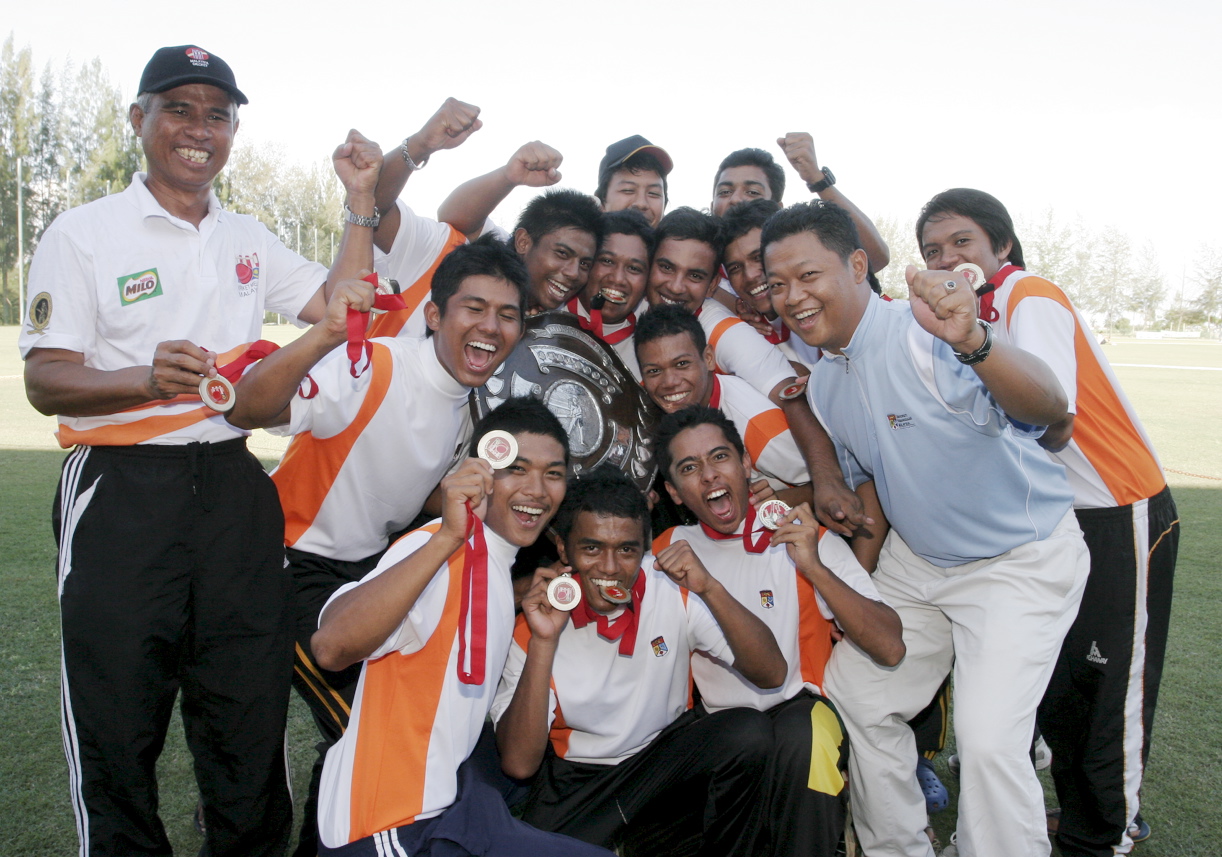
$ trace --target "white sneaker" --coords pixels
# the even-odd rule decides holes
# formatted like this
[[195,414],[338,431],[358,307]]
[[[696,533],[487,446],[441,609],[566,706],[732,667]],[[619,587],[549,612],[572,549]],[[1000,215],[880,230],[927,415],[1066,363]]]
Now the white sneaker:
[[950,844],[943,849],[938,857],[959,857],[959,850],[957,846],[957,831],[951,834],[950,840]]
[[1036,770],[1044,770],[1050,767],[1052,760],[1052,752],[1041,735],[1036,741],[1033,748],[1034,764]]

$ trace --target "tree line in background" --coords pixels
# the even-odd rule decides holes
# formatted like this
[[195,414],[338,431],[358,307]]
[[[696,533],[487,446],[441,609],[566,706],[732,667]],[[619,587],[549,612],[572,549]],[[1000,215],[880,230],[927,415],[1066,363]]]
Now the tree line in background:
[[[70,64],[36,70],[30,48],[15,49],[11,34],[0,51],[0,324],[18,322],[18,260],[28,261],[43,231],[61,211],[126,188],[132,174],[142,168],[142,153],[127,119],[128,107],[96,58],[75,68]],[[1222,250],[1213,246],[1202,247],[1176,283],[1168,284],[1151,244],[1134,249],[1128,236],[1109,226],[1097,231],[1079,221],[1063,222],[1050,209],[1036,219],[1020,219],[1017,224],[1028,268],[1060,285],[1098,329],[1123,333],[1137,329],[1202,329],[1215,335],[1222,327]],[[296,252],[329,265],[342,230],[343,189],[327,159],[310,165],[290,164],[279,147],[237,145],[215,188],[222,205],[231,210],[256,216]],[[907,297],[904,270],[907,264],[923,265],[917,255],[913,221],[883,216],[875,221],[891,249],[892,262],[879,276],[885,291],[894,297]],[[24,254],[18,252],[17,159],[21,161]]]

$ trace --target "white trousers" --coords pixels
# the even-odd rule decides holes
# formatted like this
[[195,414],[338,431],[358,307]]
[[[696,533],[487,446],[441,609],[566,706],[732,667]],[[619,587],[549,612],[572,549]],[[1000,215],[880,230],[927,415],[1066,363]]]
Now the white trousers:
[[867,857],[934,857],[924,830],[927,820],[924,797],[915,775],[917,755],[913,734],[906,722],[926,706],[954,664],[954,728],[961,763],[958,844],[963,857],[1047,857],[1050,853],[1042,790],[1029,757],[1037,706],[1049,681],[1063,639],[1075,617],[1089,571],[1089,558],[1072,510],[1046,540],[1025,544],[997,557],[943,569],[915,555],[893,530],[883,547],[874,581],[881,595],[900,615],[907,654],[896,668],[881,667],[854,645],[836,645],[827,669],[825,689],[841,713],[850,736],[850,791],[857,835]]

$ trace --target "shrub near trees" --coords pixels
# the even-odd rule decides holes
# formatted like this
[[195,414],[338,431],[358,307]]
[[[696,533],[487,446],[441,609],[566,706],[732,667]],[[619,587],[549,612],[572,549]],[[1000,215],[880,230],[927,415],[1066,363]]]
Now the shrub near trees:
[[[62,211],[127,187],[133,173],[143,168],[143,156],[127,118],[130,99],[125,99],[120,88],[111,84],[99,58],[77,66],[48,64],[38,71],[30,47],[16,48],[11,34],[0,49],[0,324],[16,324],[20,318],[18,279],[17,159],[21,160],[24,259],[26,266],[44,230]],[[287,244],[303,255],[330,265],[333,247],[341,232],[343,191],[326,157],[310,167],[289,163],[277,148],[238,145],[217,182],[216,192],[225,208],[256,216]]]

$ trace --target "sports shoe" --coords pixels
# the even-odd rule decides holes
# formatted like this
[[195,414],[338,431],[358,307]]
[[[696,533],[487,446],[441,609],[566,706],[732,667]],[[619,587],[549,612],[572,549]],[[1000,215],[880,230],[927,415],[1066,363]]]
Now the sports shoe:
[[1044,770],[1050,767],[1052,760],[1052,752],[1041,735],[1036,740],[1032,749],[1032,753],[1034,760],[1034,766],[1036,770]]
[[953,754],[948,757],[947,763],[949,771],[955,776],[959,776],[960,772],[960,760],[958,754]]
[[959,857],[959,850],[957,846],[957,831],[951,834],[950,840],[950,844],[945,847],[941,852],[939,857]]
[[949,794],[934,769],[931,761],[921,756],[917,760],[916,772],[917,778],[925,798],[928,813],[932,814],[946,809],[949,804]]
[[1151,837],[1151,829],[1148,823],[1145,822],[1138,813],[1127,829],[1128,836],[1135,843],[1142,842]]

